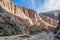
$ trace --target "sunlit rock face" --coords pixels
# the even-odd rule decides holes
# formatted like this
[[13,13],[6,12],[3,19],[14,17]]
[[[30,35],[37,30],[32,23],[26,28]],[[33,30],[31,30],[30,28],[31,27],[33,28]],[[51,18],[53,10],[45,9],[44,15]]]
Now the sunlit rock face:
[[[31,9],[25,8],[27,7],[17,6],[15,5],[8,0],[4,1],[6,0],[0,0],[0,4],[2,8],[3,8],[10,13],[19,17],[19,18],[12,18],[16,23],[20,25],[21,23],[20,19],[21,21],[20,17],[21,18],[23,19],[23,22],[25,18],[27,20],[28,20],[29,24],[28,22],[27,24],[34,25],[39,25],[39,26],[43,25],[56,27],[58,22],[58,21],[51,18],[50,17],[39,14],[35,11]],[[26,26],[26,23],[28,21],[25,22],[24,21],[25,24]],[[22,23],[22,24],[23,24],[23,23]]]

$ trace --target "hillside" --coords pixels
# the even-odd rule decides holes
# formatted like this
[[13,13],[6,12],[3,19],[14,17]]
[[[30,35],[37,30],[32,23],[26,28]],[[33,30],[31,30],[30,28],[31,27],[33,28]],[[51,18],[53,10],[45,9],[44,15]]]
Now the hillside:
[[58,20],[58,15],[60,12],[60,10],[56,10],[52,11],[46,12],[41,13],[42,15],[47,16],[56,20]]
[[[58,23],[58,20],[53,19],[53,18],[39,14],[37,12],[31,9],[29,9],[25,7],[22,7],[22,6],[17,6],[10,2],[9,0],[8,1],[0,0],[0,5],[1,7],[0,7],[0,14],[1,14],[0,16],[1,16],[1,19],[0,19],[2,24],[0,24],[0,25],[2,25],[1,27],[3,26],[4,29],[3,29],[4,31],[3,31],[4,34],[5,30],[4,29],[5,29],[5,27],[7,25],[7,30],[9,31],[8,34],[9,34],[9,32],[10,32],[10,35],[13,35],[13,34],[15,35],[15,34],[20,34],[21,33],[21,34],[25,32],[25,33],[30,32],[32,30],[32,31],[41,31],[43,29],[46,28],[50,26],[50,27],[56,28],[57,25]],[[12,30],[17,33],[16,33],[11,34],[11,30]],[[3,25],[5,25],[4,27]],[[3,24],[3,25],[2,24]],[[9,30],[10,30],[10,31]]]
[[10,15],[10,13],[9,13],[3,9],[2,8],[0,5],[0,36],[4,36],[5,34],[5,36],[10,35],[17,35],[17,31],[18,31],[20,27],[13,21]]

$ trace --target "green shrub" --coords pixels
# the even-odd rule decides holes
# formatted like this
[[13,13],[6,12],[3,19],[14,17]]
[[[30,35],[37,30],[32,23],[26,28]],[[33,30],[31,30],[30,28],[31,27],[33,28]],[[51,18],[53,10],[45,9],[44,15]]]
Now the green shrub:
[[2,14],[2,7],[0,5],[0,11]]
[[7,27],[6,28],[5,27],[6,31],[4,35],[8,36],[12,35],[12,34],[11,30]]
[[5,31],[4,36],[9,36],[16,35],[19,34],[15,31],[9,28],[8,27],[7,25],[5,28],[6,33]]
[[4,22],[4,18],[3,20],[0,16],[0,24],[3,24]]

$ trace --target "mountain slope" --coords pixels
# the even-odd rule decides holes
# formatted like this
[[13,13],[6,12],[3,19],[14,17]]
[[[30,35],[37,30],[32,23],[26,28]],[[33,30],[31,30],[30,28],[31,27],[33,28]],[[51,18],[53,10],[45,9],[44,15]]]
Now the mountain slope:
[[16,35],[18,30],[19,30],[19,26],[13,21],[9,15],[9,13],[3,9],[2,8],[0,5],[0,36],[4,36],[5,34],[5,36],[9,35],[7,36],[12,35]]
[[[10,1],[4,1],[2,0],[2,1],[0,1],[0,3],[3,8],[14,15],[18,16],[18,17],[28,20],[31,25],[33,25],[37,23],[40,24],[40,23],[37,22],[39,20],[41,21],[43,20],[44,21],[48,24],[50,25],[56,26],[57,25],[57,20],[53,20],[54,19],[46,16],[43,16],[41,14],[39,14],[36,11],[29,9],[25,7],[17,6],[10,2]],[[48,19],[50,19],[50,22],[52,22],[52,24],[51,23],[50,24]],[[53,23],[56,23],[56,24],[53,24]],[[42,20],[40,20],[40,19],[42,19]],[[47,22],[46,20],[48,20]],[[41,18],[39,19],[39,18]],[[44,18],[46,18],[44,19]],[[55,21],[53,22],[53,21]],[[9,5],[9,6],[8,5]],[[41,16],[40,15],[41,15]],[[17,23],[17,22],[16,23]],[[19,22],[18,22],[19,23]],[[44,23],[45,24],[45,23]]]
[[[22,32],[25,32],[25,30],[27,30],[30,31],[30,27],[32,27],[34,30],[39,30],[44,28],[50,26],[54,28],[57,26],[58,23],[58,20],[56,20],[52,18],[47,16],[44,16],[44,15],[39,14],[35,11],[31,9],[29,9],[25,7],[22,7],[22,6],[17,6],[12,3],[9,1],[0,0],[0,5],[2,7],[2,11],[0,10],[1,13],[1,21],[4,21],[6,25],[7,24],[10,30],[10,27],[11,27],[11,29],[14,28],[14,31],[16,28],[19,28],[17,32],[19,33],[21,32],[21,29],[22,29]],[[9,26],[11,26],[9,27]],[[22,28],[20,29],[20,28]],[[34,28],[35,28],[35,29]],[[11,32],[11,31],[10,32]]]
[[59,12],[60,12],[59,10],[54,10],[56,11],[52,11],[41,13],[42,15],[47,16],[56,20],[57,20]]

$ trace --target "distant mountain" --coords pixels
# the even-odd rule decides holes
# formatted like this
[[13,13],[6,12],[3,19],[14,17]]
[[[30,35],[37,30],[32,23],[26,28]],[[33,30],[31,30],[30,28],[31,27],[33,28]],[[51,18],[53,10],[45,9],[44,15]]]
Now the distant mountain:
[[50,17],[57,20],[59,12],[60,12],[60,10],[54,10],[56,11],[52,11],[41,13],[42,15]]

